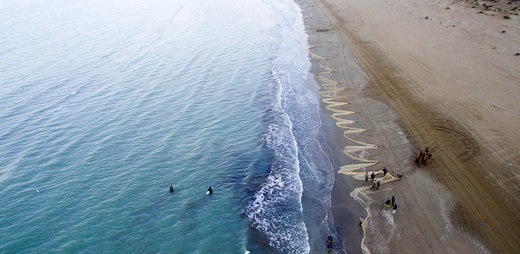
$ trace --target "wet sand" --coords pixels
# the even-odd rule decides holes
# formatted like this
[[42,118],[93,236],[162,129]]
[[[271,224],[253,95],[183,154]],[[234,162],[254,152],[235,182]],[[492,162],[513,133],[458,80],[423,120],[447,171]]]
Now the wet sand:
[[[388,1],[324,0],[297,0],[304,12],[316,80],[321,83],[324,113],[336,126],[324,124],[324,128],[330,135],[329,142],[333,148],[333,163],[338,172],[332,195],[332,209],[336,226],[347,252],[386,253],[515,253],[520,246],[520,148],[516,145],[520,140],[520,56],[514,56],[520,49],[520,18],[512,14],[507,20],[499,10],[481,10],[459,2],[442,0],[419,4],[411,0]],[[364,171],[379,171],[384,167],[388,168],[390,176],[383,178],[381,173],[376,178],[384,183],[378,191],[366,190],[370,183],[364,181]],[[419,168],[413,162],[416,152],[428,145],[433,153],[432,164]],[[397,214],[392,215],[390,210],[382,209],[383,202],[395,195],[398,206]],[[366,212],[351,197],[351,191],[358,186],[360,201],[368,204]],[[371,216],[364,222],[362,231],[357,225],[359,214]],[[392,181],[398,173],[405,175],[400,181]]]

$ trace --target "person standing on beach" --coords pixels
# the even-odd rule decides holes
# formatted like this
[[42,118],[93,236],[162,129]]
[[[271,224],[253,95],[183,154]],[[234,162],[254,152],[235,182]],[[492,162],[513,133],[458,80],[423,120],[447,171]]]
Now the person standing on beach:
[[326,244],[329,254],[330,252],[333,247],[333,240],[332,236],[328,236],[328,238],[326,242]]
[[393,214],[395,214],[397,209],[397,204],[395,203],[393,207],[392,215]]
[[386,175],[388,171],[385,166],[383,169],[383,177],[386,176]]
[[395,196],[392,196],[391,201],[391,205],[394,206],[396,202],[395,201]]
[[424,158],[426,154],[424,151],[422,151],[419,157],[418,167],[420,167],[421,163],[424,163]]
[[371,174],[371,179],[373,182],[375,178],[375,174],[373,171]]
[[387,200],[384,205],[385,209],[388,210],[394,205],[392,204],[391,206],[391,201],[389,200]]
[[368,172],[365,172],[365,180],[367,183],[368,179]]
[[420,163],[423,155],[423,151],[421,149],[416,156],[415,164],[416,162],[418,165],[418,167],[420,167]]

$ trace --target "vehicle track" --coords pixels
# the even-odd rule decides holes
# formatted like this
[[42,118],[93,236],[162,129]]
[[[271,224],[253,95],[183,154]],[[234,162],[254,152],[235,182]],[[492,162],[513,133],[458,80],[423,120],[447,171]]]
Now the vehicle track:
[[496,155],[486,150],[485,145],[467,128],[452,117],[448,108],[443,108],[442,103],[437,99],[417,91],[418,84],[395,68],[389,67],[388,60],[384,58],[374,46],[362,41],[349,31],[341,17],[337,16],[325,0],[317,0],[318,4],[331,20],[330,21],[342,39],[349,47],[363,69],[369,76],[371,81],[382,90],[387,104],[399,113],[402,126],[413,144],[418,148],[423,144],[435,144],[429,147],[434,151],[434,157],[432,169],[439,180],[447,185],[450,190],[454,192],[458,202],[457,221],[478,238],[484,241],[485,245],[494,252],[501,253],[516,253],[520,244],[520,213],[516,204],[507,201],[512,198],[502,198],[505,192],[486,177],[487,169],[501,166],[496,163],[500,158],[486,161],[474,159],[484,153],[490,157]]

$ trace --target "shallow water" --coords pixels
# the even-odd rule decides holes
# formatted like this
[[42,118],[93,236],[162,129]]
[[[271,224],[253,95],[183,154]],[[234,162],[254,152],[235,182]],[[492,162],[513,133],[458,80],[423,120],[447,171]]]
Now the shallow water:
[[[306,36],[298,7],[293,2],[251,0],[234,3],[223,1],[153,1],[53,1],[21,1],[0,3],[0,76],[0,204],[0,253],[61,253],[79,252],[158,253],[242,253],[248,250],[254,253],[291,253],[320,252],[329,230],[330,190],[333,181],[329,162],[316,138],[320,124],[317,95],[312,85],[304,85],[310,66]],[[213,186],[214,195],[204,195],[208,186]],[[175,193],[167,192],[170,185],[174,185]]]

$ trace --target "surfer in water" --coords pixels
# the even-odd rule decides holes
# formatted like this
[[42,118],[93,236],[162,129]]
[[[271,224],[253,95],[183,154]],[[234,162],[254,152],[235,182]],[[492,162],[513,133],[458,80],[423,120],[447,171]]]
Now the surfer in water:
[[169,190],[170,192],[174,192],[174,189],[172,185],[170,185]]
[[207,194],[210,195],[214,192],[213,191],[211,187],[211,185],[208,189]]

